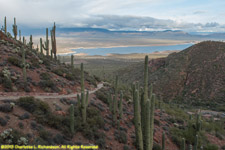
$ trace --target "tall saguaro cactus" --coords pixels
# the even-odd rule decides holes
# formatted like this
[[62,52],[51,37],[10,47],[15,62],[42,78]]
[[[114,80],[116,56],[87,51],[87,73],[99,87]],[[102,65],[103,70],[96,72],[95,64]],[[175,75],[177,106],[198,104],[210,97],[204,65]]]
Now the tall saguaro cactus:
[[70,109],[70,128],[72,135],[74,132],[74,106],[75,105],[71,104]]
[[13,30],[14,38],[17,39],[17,31],[16,18],[14,18]]
[[46,55],[49,56],[49,46],[48,33],[48,28],[46,28],[46,40],[44,44],[43,46],[42,44],[43,49],[46,51]]
[[145,149],[147,150],[151,150],[151,117],[150,119],[151,112],[149,108],[150,108],[150,101],[149,98],[146,102],[146,109],[147,107],[146,111],[146,115],[145,113],[146,118],[145,123],[145,128],[144,126],[145,130]]
[[74,55],[71,55],[71,68],[73,72],[74,70]]
[[4,31],[6,35],[7,33],[7,20],[5,15],[4,24]]
[[123,92],[121,91],[120,95],[119,108],[119,116],[121,120],[123,117]]
[[[146,56],[145,59],[144,81],[144,90],[143,88],[139,88],[139,85],[137,84],[133,84],[132,89],[133,93],[132,93],[134,101],[134,118],[135,126],[136,140],[138,148],[139,149],[148,150],[152,150],[153,146],[154,126],[154,120],[155,100],[156,95],[151,92],[153,88],[151,84],[150,89],[148,87],[148,56]],[[139,100],[139,91],[141,91],[141,97],[139,102]],[[142,142],[140,142],[140,139],[142,139]],[[139,105],[141,104],[141,108]],[[139,146],[141,143],[141,147]],[[138,97],[137,95],[138,92]]]
[[31,51],[33,48],[33,44],[32,35],[30,35],[30,38],[29,47]]
[[139,150],[144,150],[143,143],[143,138],[141,124],[140,108],[139,103],[140,105],[139,100],[139,92],[140,91],[136,90],[134,92],[133,102],[134,100],[133,104],[134,102],[134,120],[135,128],[136,140],[137,146]]
[[116,76],[115,85],[114,84],[115,88],[114,86],[115,94],[115,99],[116,99],[115,101],[116,105],[115,103],[116,108],[116,112],[118,108],[118,100],[117,102],[118,94],[118,76]]
[[26,40],[24,36],[23,37],[23,45],[26,45]]
[[113,124],[115,127],[115,123],[117,122],[117,106],[116,108],[117,101],[116,103],[117,100],[115,94],[113,97],[113,108],[112,112],[113,116]]
[[182,145],[181,150],[185,150],[185,140],[186,139],[182,138]]
[[197,150],[198,146],[198,135],[196,135],[195,138],[194,150]]
[[200,113],[197,114],[196,123],[196,130],[197,132],[201,130],[201,117]]
[[154,148],[153,147],[153,143],[154,129],[154,117],[155,103],[155,94],[153,94],[151,99],[151,103],[150,107],[152,108],[147,107],[147,109],[150,109],[150,149]]
[[55,23],[54,21],[54,25],[51,31],[51,40],[52,46],[52,50],[54,57],[55,61],[57,59],[56,56],[57,51],[56,46],[56,34],[55,36],[56,28]]
[[162,150],[165,150],[165,132],[163,130],[162,139]]
[[141,113],[142,119],[141,117],[142,121],[141,119],[142,123],[142,130],[144,138],[142,139],[144,139],[144,143],[146,143],[145,140],[147,135],[146,135],[147,133],[145,129],[145,126],[143,125],[147,124],[144,122],[147,120],[146,115],[146,109],[150,109],[148,108],[146,108],[146,104],[148,97],[148,56],[145,56],[144,71],[144,90],[142,103],[141,108],[142,106],[141,111],[142,115]]
[[42,40],[42,38],[40,38],[40,53],[43,54],[43,53]]
[[22,38],[21,40],[21,30],[19,30],[19,40],[21,43]]
[[25,50],[23,46],[22,48],[22,57],[23,71],[23,75],[24,83],[26,84],[27,83],[27,79],[26,66],[25,54]]
[[85,125],[86,121],[86,112],[88,104],[88,94],[89,96],[88,90],[85,96],[84,85],[84,74],[83,63],[81,63],[81,106],[82,120]]

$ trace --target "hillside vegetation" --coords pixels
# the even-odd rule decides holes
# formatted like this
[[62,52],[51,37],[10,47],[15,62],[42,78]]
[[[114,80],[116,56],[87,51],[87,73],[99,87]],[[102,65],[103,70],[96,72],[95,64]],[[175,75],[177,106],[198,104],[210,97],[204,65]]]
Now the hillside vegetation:
[[[225,90],[225,43],[221,42],[207,41],[195,45],[180,52],[171,54],[165,58],[154,59],[149,61],[149,84],[152,83],[154,84],[154,92],[162,96],[167,101],[174,101],[178,103],[187,103],[188,105],[197,106],[203,105],[211,108],[216,107],[220,110],[225,110],[224,102]],[[128,83],[141,79],[143,68],[140,63],[131,67],[120,70],[123,81]]]

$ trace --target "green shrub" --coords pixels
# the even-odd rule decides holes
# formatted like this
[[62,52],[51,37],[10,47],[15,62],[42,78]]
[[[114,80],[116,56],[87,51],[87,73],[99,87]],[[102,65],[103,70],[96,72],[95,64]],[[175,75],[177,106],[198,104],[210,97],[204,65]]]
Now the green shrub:
[[117,130],[114,134],[116,140],[120,142],[121,143],[122,143],[126,144],[127,142],[127,136],[126,132],[122,131],[117,132]]
[[51,80],[51,75],[48,73],[41,73],[40,75],[40,79],[43,80]]
[[106,136],[97,130],[100,129],[104,127],[104,120],[102,116],[101,117],[101,112],[96,108],[92,106],[87,107],[87,122],[86,124],[82,124],[82,121],[80,108],[79,108],[76,106],[74,110],[75,122],[75,129],[78,131],[82,132],[83,136],[90,140],[97,140],[105,137]]
[[41,81],[39,82],[39,86],[45,90],[45,91],[49,92],[49,88],[50,89],[55,92],[59,92],[60,91],[58,87],[55,85],[54,81],[51,80],[52,78],[50,74],[46,73],[41,73],[40,76]]
[[154,143],[153,146],[153,150],[161,150],[161,146],[158,144]]
[[40,60],[36,59],[32,58],[34,59],[30,59],[31,65],[31,67],[40,68],[39,61]]
[[16,57],[11,56],[7,58],[7,61],[13,65],[21,68],[22,66],[22,58],[20,59]]
[[40,100],[36,99],[33,97],[22,97],[18,99],[17,104],[24,109],[29,112],[33,114],[46,114],[50,112],[50,108],[48,104]]
[[106,90],[103,88],[99,90],[96,92],[96,97],[103,102],[107,104],[108,104],[108,98]]
[[12,90],[12,86],[13,86],[11,78],[9,77],[4,76],[3,79],[3,87],[9,90]]
[[213,144],[209,144],[205,146],[204,149],[205,150],[218,150],[219,149],[217,145]]

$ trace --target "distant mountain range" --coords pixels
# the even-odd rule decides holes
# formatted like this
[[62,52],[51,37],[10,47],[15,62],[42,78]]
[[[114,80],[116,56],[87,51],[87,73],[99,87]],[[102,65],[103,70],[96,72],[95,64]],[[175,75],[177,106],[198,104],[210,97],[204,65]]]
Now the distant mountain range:
[[[98,35],[102,35],[121,36],[126,36],[143,37],[161,39],[165,39],[184,40],[195,40],[193,41],[200,40],[224,40],[225,38],[225,33],[217,33],[211,32],[213,33],[207,32],[192,32],[188,33],[180,30],[175,30],[155,31],[111,31],[106,29],[100,28],[59,28],[61,27],[57,28],[57,32],[58,36],[62,36],[61,35],[65,36],[68,34],[75,33],[91,33],[98,37]],[[33,35],[44,35],[46,31],[45,28],[38,28],[22,27],[21,30],[22,30],[22,34],[26,36],[30,35],[31,32],[32,34]]]

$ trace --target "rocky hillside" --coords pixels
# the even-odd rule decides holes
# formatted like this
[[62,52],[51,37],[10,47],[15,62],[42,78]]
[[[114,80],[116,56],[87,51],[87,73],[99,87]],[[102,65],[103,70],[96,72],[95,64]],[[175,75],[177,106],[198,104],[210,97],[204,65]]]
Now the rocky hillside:
[[[0,31],[0,54],[1,52],[0,59],[0,92],[24,92],[47,93],[45,92],[52,93],[61,93],[65,94],[72,93],[76,92],[80,90],[80,69],[72,69],[70,65],[61,64],[58,60],[54,60],[49,57],[42,55],[35,49],[31,49],[26,45],[19,41],[9,37],[4,34]],[[85,82],[86,88],[93,88],[97,86],[98,81],[96,77],[91,76],[85,71]],[[26,87],[24,81],[22,55],[22,46],[26,47],[25,48],[25,56],[27,80]]]
[[[135,125],[132,94],[130,93],[129,88],[121,87],[115,88],[114,84],[104,83],[102,87],[97,90],[95,88],[99,81],[97,77],[90,76],[87,72],[83,73],[80,69],[74,69],[69,65],[62,64],[58,61],[42,55],[35,49],[30,49],[25,45],[20,42],[6,36],[0,32],[1,39],[0,42],[0,50],[1,54],[0,59],[0,89],[1,93],[0,104],[0,144],[18,145],[22,146],[27,145],[35,145],[58,146],[58,149],[66,149],[58,145],[75,145],[79,146],[84,145],[89,147],[96,145],[103,150],[133,150],[137,149],[135,130]],[[196,130],[199,121],[195,115],[189,116],[187,112],[175,105],[169,105],[162,102],[164,101],[156,101],[155,106],[155,112],[152,112],[154,128],[152,128],[153,138],[153,150],[161,150],[162,143],[165,143],[166,149],[173,150],[177,150],[181,148],[182,138],[186,139],[185,145],[196,145],[194,140],[197,131],[199,134],[199,149],[201,145],[207,150],[214,148],[213,150],[224,149],[225,141],[225,136],[224,128],[220,125],[225,122],[213,122],[202,117],[202,127],[200,132]],[[157,71],[166,67],[166,59],[159,59],[149,63],[151,74],[156,76]],[[26,51],[26,62],[27,82],[24,81],[24,65],[22,61],[22,52],[21,47],[25,47]],[[37,98],[36,96],[45,93],[63,93],[53,97]],[[24,92],[34,93],[34,97],[22,97]],[[131,77],[139,77],[136,75],[141,75],[138,80],[142,78],[143,74],[143,70],[139,70],[139,72]],[[80,94],[69,98],[63,97],[69,93],[75,93]],[[116,91],[123,93],[115,99]],[[16,99],[9,97],[17,92]],[[88,96],[88,92],[84,94],[84,87],[90,92]],[[114,97],[113,101],[108,97],[110,94]],[[139,68],[144,68],[142,63]],[[159,89],[156,85],[155,92]],[[176,54],[168,56],[172,58]],[[152,82],[154,76],[150,76]],[[192,114],[196,114],[193,110]],[[135,73],[134,71],[129,74]]]
[[[215,102],[220,104],[224,104],[225,88],[225,43],[221,42],[206,41],[195,45],[188,48],[180,52],[171,54],[166,58],[155,59],[149,61],[149,82],[154,84],[154,92],[163,96],[165,100],[173,100],[191,103],[194,105],[207,105]],[[140,79],[142,75],[140,72],[143,72],[142,64],[137,64],[137,66],[122,71],[122,78],[130,79],[126,81],[134,81]]]

